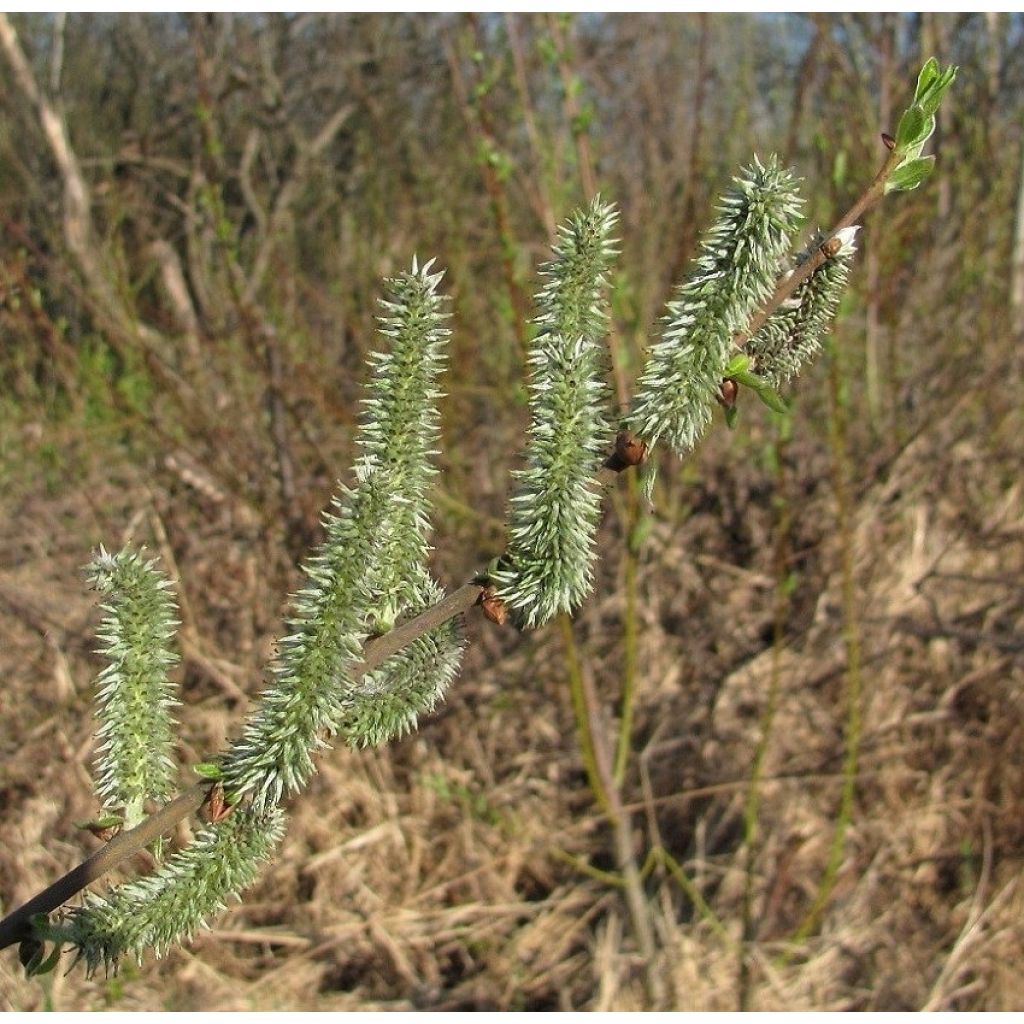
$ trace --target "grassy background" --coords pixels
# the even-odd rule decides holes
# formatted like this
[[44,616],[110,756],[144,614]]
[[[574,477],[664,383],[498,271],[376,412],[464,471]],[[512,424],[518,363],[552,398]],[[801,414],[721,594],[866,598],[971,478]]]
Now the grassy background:
[[[810,226],[831,224],[873,176],[924,55],[962,65],[937,131],[935,178],[871,213],[830,349],[793,388],[786,423],[746,400],[735,433],[720,424],[685,464],[664,457],[652,511],[622,483],[607,503],[596,592],[569,632],[554,625],[524,637],[471,616],[465,667],[445,706],[407,740],[376,751],[335,750],[293,809],[282,853],[250,892],[189,947],[108,980],[58,972],[41,985],[22,980],[12,950],[0,957],[0,1006],[6,1009],[634,1009],[652,1005],[681,1009],[1021,1009],[1024,823],[1022,409],[1021,311],[1011,305],[1011,265],[1022,157],[1024,54],[1018,15],[961,16],[197,17],[84,16],[15,20],[31,65],[64,116],[91,193],[92,243],[106,287],[98,288],[65,236],[62,185],[34,114],[0,64],[0,753],[0,906],[11,910],[96,846],[72,824],[95,813],[90,778],[96,606],[79,573],[97,544],[147,543],[176,579],[182,614],[181,764],[204,759],[233,734],[261,680],[303,552],[319,538],[318,515],[346,468],[382,276],[436,254],[455,313],[436,516],[436,573],[455,587],[501,550],[507,489],[526,419],[522,369],[531,299],[553,226],[596,187],[621,207],[621,251],[612,297],[621,383],[627,387],[724,184],[752,154],[780,153],[803,177]],[[591,687],[597,741],[614,747],[631,691],[619,794],[654,952],[645,952],[618,872],[620,838],[587,781],[569,683]],[[184,297],[166,284],[177,265]]]

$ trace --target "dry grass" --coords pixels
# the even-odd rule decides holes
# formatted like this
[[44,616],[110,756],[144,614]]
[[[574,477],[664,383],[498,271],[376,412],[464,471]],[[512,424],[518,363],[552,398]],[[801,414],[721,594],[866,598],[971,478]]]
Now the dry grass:
[[[836,882],[819,927],[803,944],[791,941],[821,885],[839,807],[846,716],[838,546],[826,448],[810,431],[791,448],[796,586],[781,648],[773,651],[772,476],[716,436],[700,454],[698,483],[676,470],[665,475],[662,504],[639,567],[640,647],[634,759],[624,795],[633,808],[638,861],[657,847],[683,867],[683,887],[660,859],[650,862],[645,881],[667,1007],[732,1010],[743,986],[754,1009],[1013,1009],[1024,1005],[1017,966],[1023,951],[1024,711],[1024,514],[1020,478],[1021,409],[978,386],[888,461],[857,466],[852,539],[863,661],[863,726],[855,805]],[[519,637],[473,619],[468,661],[447,705],[413,737],[384,750],[333,752],[294,810],[281,854],[256,887],[190,947],[109,980],[58,973],[43,985],[24,981],[10,951],[0,961],[0,1005],[5,1009],[639,1009],[646,1005],[642,971],[620,892],[572,864],[613,867],[612,838],[586,789],[557,633]],[[169,475],[108,460],[50,488],[26,471],[0,501],[0,605],[3,609],[0,891],[9,909],[79,860],[92,845],[70,823],[90,816],[92,635],[97,614],[77,575],[93,544],[118,542],[110,524],[161,549],[183,581],[185,636],[181,755],[186,763],[214,751],[240,720],[242,692],[254,692],[272,641],[290,572],[239,514]],[[609,516],[604,579],[576,627],[580,646],[613,715],[622,659],[614,516]],[[780,688],[764,766],[755,847],[747,851],[742,818],[774,662]],[[476,556],[443,545],[438,560],[453,581],[464,576]],[[744,943],[740,923],[749,867],[752,930]]]

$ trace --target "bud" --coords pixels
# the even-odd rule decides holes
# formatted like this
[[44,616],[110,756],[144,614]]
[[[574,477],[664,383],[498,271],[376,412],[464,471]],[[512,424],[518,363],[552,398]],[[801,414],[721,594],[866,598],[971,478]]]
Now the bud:
[[204,803],[203,810],[206,820],[212,823],[220,822],[230,814],[233,808],[225,799],[224,789],[222,783],[216,783],[210,790]]
[[508,610],[506,605],[496,594],[494,586],[489,586],[482,592],[478,601],[485,616],[492,622],[500,626],[506,624],[508,617]]
[[639,465],[645,461],[648,453],[648,447],[646,443],[625,430],[617,434],[614,453],[606,460],[605,467],[615,472],[620,472],[627,468]]
[[718,399],[719,403],[727,409],[734,408],[738,395],[739,387],[736,381],[731,378],[725,378],[721,383],[719,390]]

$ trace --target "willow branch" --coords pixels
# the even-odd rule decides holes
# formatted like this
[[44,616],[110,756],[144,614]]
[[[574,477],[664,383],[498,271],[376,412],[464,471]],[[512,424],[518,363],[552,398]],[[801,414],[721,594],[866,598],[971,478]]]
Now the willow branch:
[[734,344],[740,348],[760,330],[780,305],[829,258],[829,242],[844,228],[851,227],[860,221],[864,214],[883,198],[886,183],[902,156],[895,149],[889,155],[873,181],[837,223],[816,252],[791,274],[780,282],[775,291],[762,308],[751,319],[745,331],[734,336]]
[[[31,918],[37,914],[47,914],[55,910],[93,882],[122,863],[201,808],[207,798],[212,783],[205,781],[192,786],[130,831],[119,834],[105,846],[0,922],[0,950],[12,945],[31,935]],[[359,676],[373,670],[410,643],[479,603],[484,592],[482,584],[469,582],[420,614],[364,645],[363,661],[353,669],[353,676]],[[761,328],[773,312],[828,258],[827,241],[819,250],[779,285],[765,305],[752,319],[746,330],[734,339],[740,347]],[[839,231],[854,224],[883,197],[885,185],[897,162],[891,153],[875,178],[828,235],[829,240]],[[624,433],[596,478],[603,485],[609,485],[625,469],[641,461],[645,445]]]

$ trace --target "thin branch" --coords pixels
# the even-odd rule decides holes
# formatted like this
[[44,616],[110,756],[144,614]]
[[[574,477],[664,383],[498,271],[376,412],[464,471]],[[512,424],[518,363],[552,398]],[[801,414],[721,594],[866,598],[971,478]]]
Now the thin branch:
[[299,151],[289,175],[276,197],[263,238],[246,281],[243,296],[245,304],[252,304],[268,271],[272,254],[284,233],[293,207],[307,182],[312,165],[325,151],[356,109],[353,103],[344,103],[329,117],[314,138],[307,142],[296,137]]
[[896,150],[892,150],[883,165],[870,185],[835,226],[815,253],[790,275],[782,280],[773,294],[759,312],[753,316],[745,331],[738,333],[734,338],[734,344],[740,348],[761,329],[775,310],[828,259],[828,243],[843,229],[857,224],[866,212],[878,203],[883,197],[886,183],[903,155]]
[[[133,829],[118,835],[105,846],[0,922],[0,950],[30,936],[32,915],[51,913],[89,885],[137,853],[202,807],[212,783],[205,781],[193,785]],[[481,587],[475,584],[466,584],[423,613],[366,644],[362,663],[353,669],[354,678],[370,672],[411,642],[452,618],[467,611],[480,599]]]
[[59,95],[63,71],[65,48],[65,38],[67,14],[63,12],[54,15],[52,39],[52,53],[49,74],[49,85],[50,93],[55,97]]
[[[203,782],[195,784],[132,830],[119,835],[98,852],[0,922],[0,950],[31,935],[31,917],[36,914],[52,912],[90,884],[168,831],[203,805],[211,784]],[[437,604],[365,645],[362,663],[353,669],[353,675],[358,676],[371,671],[413,641],[469,609],[479,602],[484,592],[481,584],[470,581]],[[778,306],[827,258],[823,247],[780,285],[761,311],[754,316],[746,330],[734,339],[740,345],[756,333]],[[830,233],[830,238],[843,228],[855,224],[865,212],[882,198],[886,181],[897,163],[891,154],[870,185]],[[621,449],[632,440],[621,435],[616,450],[598,475],[600,484],[609,484],[629,463],[622,463]],[[5,17],[0,14],[0,42],[6,44],[5,28],[13,34]]]
[[510,51],[512,55],[516,86],[528,141],[533,157],[537,179],[535,189],[531,189],[533,201],[548,236],[553,239],[556,235],[556,222],[547,181],[544,156],[530,95],[525,58],[517,21],[518,15],[507,12],[504,16]]
[[[527,329],[528,317],[528,306],[518,279],[515,263],[517,243],[512,230],[506,190],[501,178],[490,157],[498,152],[495,131],[487,109],[483,75],[480,67],[474,63],[473,96],[462,70],[462,59],[460,44],[446,33],[443,41],[455,100],[469,132],[479,149],[488,156],[479,162],[484,185],[489,198],[501,252],[502,269],[513,315],[513,324],[520,355],[525,355],[528,347]],[[482,53],[484,46],[475,15],[465,14],[468,27],[475,35],[475,44]]]
[[119,337],[140,338],[150,346],[160,338],[152,329],[141,324],[123,303],[112,283],[116,278],[107,262],[107,252],[98,242],[93,221],[88,187],[69,137],[66,124],[55,107],[39,87],[13,26],[5,14],[0,13],[0,45],[10,66],[15,87],[34,110],[58,171],[64,190],[63,228],[66,243],[95,299],[97,312],[106,327]]

